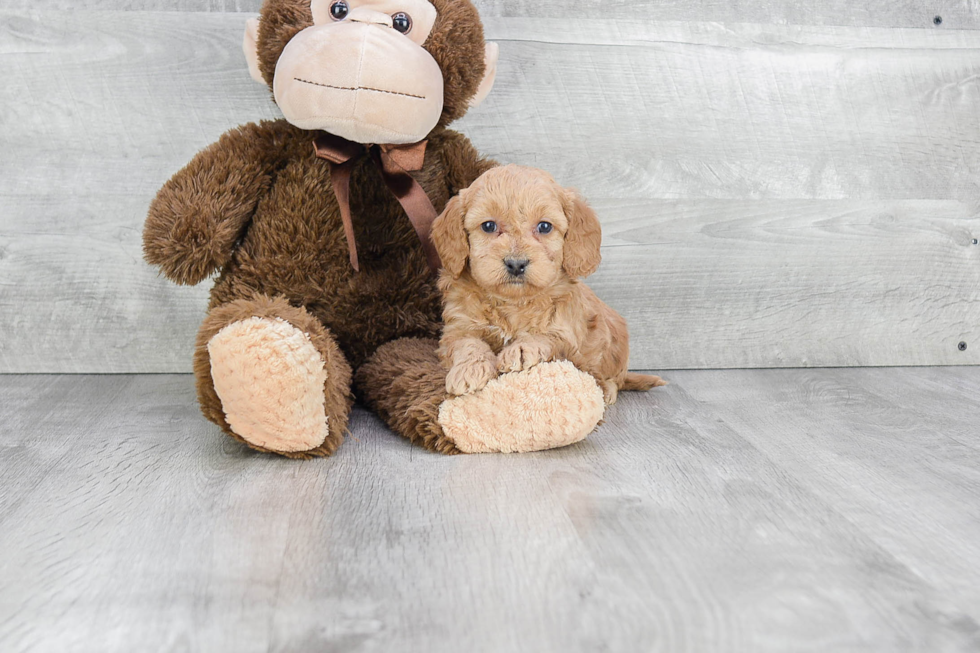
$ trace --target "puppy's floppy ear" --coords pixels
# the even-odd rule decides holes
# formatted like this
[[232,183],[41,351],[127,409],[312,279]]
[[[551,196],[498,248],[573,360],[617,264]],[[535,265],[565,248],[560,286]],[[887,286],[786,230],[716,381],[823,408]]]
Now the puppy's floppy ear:
[[565,189],[564,208],[568,223],[563,254],[563,268],[571,278],[584,278],[595,272],[601,260],[600,246],[601,242],[601,226],[595,213],[582,197],[574,189]]
[[433,242],[446,270],[451,273],[454,278],[459,278],[465,267],[469,252],[468,238],[464,226],[465,208],[462,194],[454,197],[449,201],[441,215],[433,222],[431,235]]

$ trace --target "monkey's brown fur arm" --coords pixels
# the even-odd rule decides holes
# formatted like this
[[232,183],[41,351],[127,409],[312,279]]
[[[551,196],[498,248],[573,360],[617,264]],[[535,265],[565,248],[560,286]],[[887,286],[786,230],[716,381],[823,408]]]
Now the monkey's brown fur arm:
[[452,130],[445,130],[441,136],[443,139],[441,151],[445,166],[450,198],[471,185],[478,177],[488,170],[499,165],[495,160],[481,157],[475,148],[466,137]]
[[163,186],[150,206],[143,234],[144,257],[149,263],[159,266],[164,274],[176,283],[188,285],[197,284],[229,261],[236,242],[244,232],[260,198],[268,191],[274,173],[286,156],[294,128],[281,121],[245,125],[229,131],[195,157]]

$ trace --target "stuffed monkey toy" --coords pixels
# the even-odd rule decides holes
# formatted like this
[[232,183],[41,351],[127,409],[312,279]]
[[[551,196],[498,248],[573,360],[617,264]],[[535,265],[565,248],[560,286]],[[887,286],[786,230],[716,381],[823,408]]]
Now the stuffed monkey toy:
[[579,441],[594,429],[603,413],[603,396],[592,377],[561,361],[498,377],[479,393],[449,397],[436,351],[441,325],[441,302],[435,281],[439,261],[428,234],[432,221],[450,199],[496,163],[480,157],[466,137],[446,128],[489,93],[496,71],[497,45],[485,42],[479,14],[467,0],[266,0],[258,19],[249,22],[243,43],[252,76],[268,86],[285,119],[241,126],[223,135],[168,181],[151,204],[144,231],[144,257],[177,284],[196,284],[216,274],[207,314],[198,334],[194,358],[197,392],[203,414],[231,436],[256,449],[297,458],[331,455],[343,441],[354,392],[398,433],[428,449],[444,453],[542,450]]

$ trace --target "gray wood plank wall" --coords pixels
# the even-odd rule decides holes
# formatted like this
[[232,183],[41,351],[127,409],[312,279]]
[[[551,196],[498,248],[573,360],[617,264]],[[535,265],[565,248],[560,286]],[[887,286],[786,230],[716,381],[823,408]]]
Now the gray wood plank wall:
[[[867,0],[857,3],[846,0],[812,0],[805,2],[762,0],[614,0],[610,1],[588,0],[539,1],[529,0],[472,0],[484,17],[608,18],[653,21],[704,21],[812,25],[846,25],[872,27],[925,27],[934,25],[937,15],[941,18],[940,24],[952,29],[975,29],[980,27],[977,0],[942,0],[926,3],[909,0]],[[4,8],[10,10],[84,10],[203,12],[258,12],[263,0],[46,0],[5,0]]]
[[[974,0],[936,3],[824,0],[809,3],[717,0],[655,3],[489,1],[481,3],[489,37],[502,43],[498,84],[486,102],[457,125],[483,152],[501,160],[543,167],[590,198],[604,223],[604,265],[589,284],[630,320],[635,368],[980,364],[980,153],[980,4]],[[235,124],[279,116],[266,91],[249,79],[239,48],[244,18],[260,4],[255,0],[91,0],[43,3],[7,0],[0,16],[0,372],[187,372],[194,334],[203,316],[207,287],[178,289],[141,262],[140,235],[146,208],[157,188],[199,150]]]

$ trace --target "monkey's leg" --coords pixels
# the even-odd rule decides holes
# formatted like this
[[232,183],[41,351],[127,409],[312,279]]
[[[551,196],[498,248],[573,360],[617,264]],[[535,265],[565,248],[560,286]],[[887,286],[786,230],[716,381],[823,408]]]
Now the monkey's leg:
[[385,344],[361,366],[357,373],[356,384],[361,397],[399,434],[428,449],[444,453],[523,452],[556,448],[580,441],[595,429],[604,412],[603,393],[592,376],[580,371],[567,361],[540,364],[526,371],[505,374],[489,382],[483,390],[459,397],[451,397],[445,390],[445,372],[436,356],[437,340],[402,339]]
[[212,309],[199,330],[194,362],[199,402],[204,415],[231,436],[258,450],[276,453],[293,458],[306,458],[331,455],[342,442],[351,404],[350,385],[351,369],[329,331],[304,309],[292,306],[283,298],[273,299],[262,295],[223,304]]

